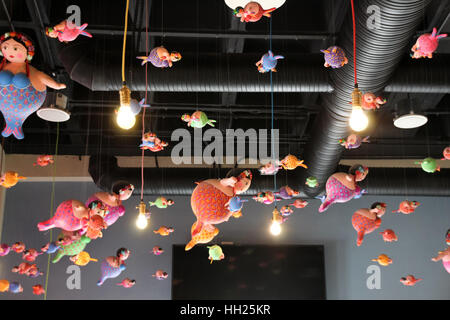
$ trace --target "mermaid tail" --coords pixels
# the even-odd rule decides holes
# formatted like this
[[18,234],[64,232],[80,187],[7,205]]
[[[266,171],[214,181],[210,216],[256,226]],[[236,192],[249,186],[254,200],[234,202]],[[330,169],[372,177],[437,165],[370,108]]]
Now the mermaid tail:
[[5,129],[2,132],[2,136],[6,138],[13,134],[16,139],[20,140],[24,138],[24,136],[22,128],[23,120],[20,124],[16,124],[19,123],[16,121],[15,123],[7,121]]
[[110,278],[114,278],[118,277],[121,273],[122,271],[126,269],[126,266],[123,264],[118,267],[112,267],[105,259],[101,264],[101,277],[100,279],[97,283],[98,287],[102,285],[106,279]]
[[362,244],[365,233],[365,230],[362,230],[358,232],[357,235],[357,246],[360,246]]
[[327,210],[330,205],[333,204],[334,201],[330,200],[331,199],[326,199],[321,205],[319,208],[319,212],[323,212]]
[[43,222],[38,223],[37,228],[38,226],[39,231],[45,231],[50,229],[55,228],[54,219],[55,218],[52,218],[48,220]]
[[192,240],[185,246],[185,251],[187,251],[191,249],[197,244],[196,241]]

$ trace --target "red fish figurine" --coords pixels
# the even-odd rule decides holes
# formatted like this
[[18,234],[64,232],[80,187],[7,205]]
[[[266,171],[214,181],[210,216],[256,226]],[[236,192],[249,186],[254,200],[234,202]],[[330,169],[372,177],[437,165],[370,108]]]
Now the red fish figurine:
[[443,151],[443,158],[440,160],[450,160],[450,146],[448,147],[446,147]]
[[122,286],[125,288],[130,288],[134,286],[136,282],[134,279],[132,280],[128,278],[125,278],[122,282],[118,283],[117,284],[117,285]]
[[34,285],[32,288],[34,296],[35,295],[40,295],[45,293],[45,291],[42,285],[38,284],[39,285]]
[[299,199],[295,200],[293,203],[289,204],[297,208],[303,208],[307,206],[308,204],[308,202],[304,200]]
[[422,280],[421,278],[417,279],[412,275],[407,275],[409,276],[403,277],[400,280],[400,282],[406,286],[413,286],[418,282]]
[[171,233],[174,232],[174,229],[171,227],[162,226],[157,230],[152,231],[156,234],[160,234],[162,236],[167,236]]
[[17,242],[12,245],[11,250],[12,250],[17,253],[22,253],[25,249],[25,244],[22,242]]
[[34,262],[37,257],[43,253],[39,252],[35,249],[28,249],[23,252],[23,257],[22,255],[23,260],[30,262]]
[[40,155],[42,156],[38,156],[36,163],[33,163],[33,166],[39,165],[38,166],[44,167],[50,164],[54,163],[54,160],[52,155]]
[[404,200],[406,201],[402,201],[399,205],[399,209],[398,210],[394,210],[391,212],[395,213],[398,213],[409,214],[414,212],[416,208],[420,205],[420,203],[416,201],[412,201]]
[[387,242],[391,242],[396,241],[398,240],[397,236],[394,231],[390,229],[386,229],[385,231],[379,233],[381,234],[384,241]]

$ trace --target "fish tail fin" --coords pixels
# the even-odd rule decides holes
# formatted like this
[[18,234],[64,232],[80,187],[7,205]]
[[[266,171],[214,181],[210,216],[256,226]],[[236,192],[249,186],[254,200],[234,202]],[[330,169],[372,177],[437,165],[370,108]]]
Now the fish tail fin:
[[79,31],[80,29],[81,31],[85,29],[88,25],[89,24],[85,23],[83,24],[79,27]]
[[285,57],[281,55],[276,55],[278,56],[274,56],[274,59],[278,60],[279,59],[284,59]]
[[197,220],[197,222],[196,226],[192,231],[191,235],[194,236],[198,234],[199,234],[203,227],[203,223]]
[[90,261],[94,262],[98,262],[98,260],[93,258],[90,258]]
[[437,33],[437,29],[434,27],[432,31],[431,37],[435,38],[433,37],[435,37]]
[[400,211],[396,210],[392,210],[392,213],[398,213]]
[[444,38],[448,36],[447,34],[441,34],[436,37],[438,39]]
[[209,120],[207,124],[208,124],[213,127],[216,125],[214,123],[217,121],[215,120]]
[[274,8],[269,8],[271,9],[264,10],[263,15],[269,18],[271,17],[271,12],[275,11],[276,10],[275,6]]
[[92,38],[92,34],[90,34],[90,33],[86,31],[82,31],[81,34],[81,35],[86,36],[90,38]]

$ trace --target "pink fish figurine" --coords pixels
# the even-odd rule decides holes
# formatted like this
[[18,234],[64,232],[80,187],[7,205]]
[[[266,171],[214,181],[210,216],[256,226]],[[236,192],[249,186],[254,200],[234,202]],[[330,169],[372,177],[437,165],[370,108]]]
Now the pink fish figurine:
[[440,251],[439,252],[437,256],[431,259],[432,261],[436,262],[442,260],[443,265],[445,269],[449,274],[450,272],[450,248],[449,246],[446,250]]
[[442,38],[447,37],[447,34],[442,34],[438,35],[436,28],[433,28],[431,35],[429,33],[421,35],[417,40],[411,50],[414,53],[410,55],[413,59],[426,58],[432,58],[432,55],[436,50],[438,46],[438,40]]
[[33,166],[37,166],[36,165],[43,167],[47,166],[50,164],[54,163],[54,160],[52,155],[40,155],[42,156],[38,156],[36,163],[33,163]]
[[364,110],[369,110],[367,111],[379,109],[381,105],[382,105],[386,104],[387,100],[383,98],[378,96],[378,97],[374,94],[370,92],[366,92],[362,97],[362,101],[361,106]]
[[407,275],[409,276],[403,277],[400,280],[400,281],[403,285],[408,286],[413,286],[418,282],[422,280],[421,278],[417,279],[412,275]]
[[117,284],[117,285],[122,286],[125,288],[130,288],[134,286],[136,282],[134,279],[132,280],[128,278],[125,278],[122,282],[118,283]]
[[39,252],[35,249],[28,249],[23,252],[23,254],[22,259],[29,262],[34,262],[37,257],[43,253]]
[[163,249],[157,246],[155,246],[154,248],[153,246],[152,252],[153,254],[158,256],[162,254],[164,251]]
[[275,201],[281,201],[281,200],[276,198],[274,194],[270,191],[265,191],[267,192],[260,192],[255,196],[253,196],[253,199],[258,202],[265,204],[271,204]]
[[263,16],[270,18],[271,16],[271,12],[275,11],[276,9],[275,7],[268,9],[263,9],[263,8],[259,3],[254,1],[250,1],[244,6],[246,7],[238,7],[234,9],[233,14],[240,19],[241,22],[256,22],[260,20]]
[[282,169],[280,161],[276,160],[278,161],[275,161],[275,164],[271,162],[270,162],[259,168],[259,171],[261,175],[274,175],[281,169]]
[[0,245],[0,256],[4,256],[8,255],[11,249],[12,248],[8,245],[4,243]]
[[12,245],[11,250],[12,250],[17,253],[22,253],[25,249],[25,244],[22,242],[17,242]]
[[167,278],[168,277],[168,273],[163,271],[164,270],[157,270],[152,276],[152,277],[156,277],[157,280],[163,280]]
[[304,200],[298,199],[296,199],[293,203],[289,204],[297,208],[303,208],[307,206],[308,204],[308,202]]
[[394,210],[391,212],[395,213],[398,213],[409,214],[414,212],[416,208],[420,205],[420,203],[416,201],[410,201],[404,200],[406,201],[402,201],[399,205],[399,209],[398,210]]
[[398,238],[394,231],[390,229],[386,229],[385,231],[379,233],[381,234],[383,239],[385,242],[389,242],[398,241]]
[[34,296],[35,295],[40,295],[45,293],[45,291],[42,285],[38,284],[39,285],[34,285],[32,288]]
[[88,25],[87,23],[80,26],[77,26],[65,20],[53,27],[46,27],[46,36],[53,38],[57,38],[61,42],[70,42],[76,39],[80,35],[86,36],[92,39],[92,35],[84,30]]
[[440,160],[450,160],[450,146],[448,147],[446,147],[443,151],[443,158]]

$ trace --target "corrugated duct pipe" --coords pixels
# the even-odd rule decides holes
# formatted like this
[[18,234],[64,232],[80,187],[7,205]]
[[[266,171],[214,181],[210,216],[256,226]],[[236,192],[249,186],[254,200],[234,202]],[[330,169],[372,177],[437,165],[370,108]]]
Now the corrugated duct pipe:
[[[419,23],[423,19],[425,9],[430,1],[416,0],[360,0],[355,2],[356,30],[356,49],[358,82],[361,92],[380,92],[386,85],[403,57],[409,53],[411,40]],[[305,185],[304,190],[307,195],[314,196],[321,192],[328,177],[336,171],[343,149],[336,141],[347,136],[350,130],[348,123],[352,109],[350,102],[354,84],[353,59],[352,15],[350,10],[346,18],[337,44],[343,48],[347,55],[349,63],[342,68],[329,70],[332,84],[335,89],[331,94],[323,95],[323,108],[317,117],[312,138],[306,146],[304,156],[305,162],[309,167],[304,174],[301,181],[305,181],[307,176],[316,176],[322,188],[311,188]],[[369,6],[378,6],[381,10],[380,25],[375,29],[368,29],[368,15],[366,11]],[[373,172],[369,172],[369,177],[376,174]]]

